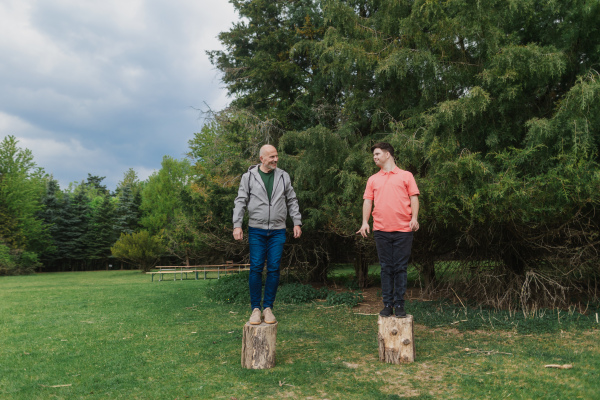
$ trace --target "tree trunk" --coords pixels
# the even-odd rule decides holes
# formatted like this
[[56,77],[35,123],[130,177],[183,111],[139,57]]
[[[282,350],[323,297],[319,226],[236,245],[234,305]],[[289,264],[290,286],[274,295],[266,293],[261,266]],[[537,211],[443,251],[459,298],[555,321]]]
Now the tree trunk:
[[435,266],[434,257],[427,257],[421,262],[420,275],[423,281],[426,290],[432,289],[436,282]]
[[516,250],[505,250],[502,255],[502,258],[505,265],[509,270],[517,275],[521,276],[525,274],[525,270],[526,264],[524,260]]
[[364,248],[359,244],[355,244],[355,254],[354,263],[355,275],[357,279],[360,290],[366,288],[368,283],[368,268],[369,266],[368,261],[368,257],[364,253]]
[[243,332],[243,336],[241,364],[243,368],[252,369],[268,369],[275,366],[276,341],[277,327],[278,323],[272,324],[267,324],[263,322],[259,325],[252,325],[248,322],[244,325]]
[[398,364],[405,363],[412,363],[415,359],[415,349],[413,327],[413,316],[408,314],[406,318],[386,317],[378,316],[378,323],[379,329],[378,333],[379,353],[379,360],[388,363]]

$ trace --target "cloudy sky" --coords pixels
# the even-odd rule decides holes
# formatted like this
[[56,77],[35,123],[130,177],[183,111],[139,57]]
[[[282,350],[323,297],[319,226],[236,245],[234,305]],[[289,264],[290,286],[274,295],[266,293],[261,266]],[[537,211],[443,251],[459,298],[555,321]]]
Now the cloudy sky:
[[85,180],[88,174],[106,176],[104,183],[113,190],[129,168],[134,168],[140,178],[145,179],[158,168],[164,154],[183,159],[189,141],[202,125],[201,114],[195,109],[223,109],[229,101],[220,81],[220,74],[209,62],[204,51],[222,48],[216,37],[221,32],[229,29],[237,17],[231,4],[224,0],[0,0],[0,140],[8,135],[17,136],[20,147],[31,149],[37,164],[53,175],[65,189],[69,182]]

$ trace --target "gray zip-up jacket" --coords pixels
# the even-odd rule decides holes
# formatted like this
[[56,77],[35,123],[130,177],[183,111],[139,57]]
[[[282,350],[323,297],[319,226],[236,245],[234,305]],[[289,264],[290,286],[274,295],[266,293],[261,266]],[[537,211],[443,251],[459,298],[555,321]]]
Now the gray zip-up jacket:
[[272,195],[270,201],[263,181],[258,172],[260,164],[251,166],[242,176],[233,212],[233,224],[234,228],[242,227],[244,212],[247,207],[249,214],[249,226],[262,229],[284,229],[288,212],[295,226],[301,226],[301,216],[297,198],[288,173],[278,167],[274,171],[274,179]]

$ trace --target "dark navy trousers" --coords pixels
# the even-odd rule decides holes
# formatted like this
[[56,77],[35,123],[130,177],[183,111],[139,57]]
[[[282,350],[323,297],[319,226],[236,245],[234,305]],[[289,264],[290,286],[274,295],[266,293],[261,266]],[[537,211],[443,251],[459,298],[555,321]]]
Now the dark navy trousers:
[[404,297],[407,285],[407,272],[408,262],[411,252],[413,237],[413,232],[392,232],[374,231],[374,237],[381,267],[381,282],[383,302],[385,306],[393,307],[404,306]]

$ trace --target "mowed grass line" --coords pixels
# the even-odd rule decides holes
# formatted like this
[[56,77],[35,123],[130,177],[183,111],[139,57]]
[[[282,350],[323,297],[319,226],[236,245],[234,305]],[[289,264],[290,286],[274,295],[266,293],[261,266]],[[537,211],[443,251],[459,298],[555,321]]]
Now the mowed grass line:
[[[300,306],[278,305],[275,312],[279,320],[276,368],[254,372],[240,368],[242,326],[250,313],[247,307],[214,303],[205,298],[204,292],[210,281],[196,280],[150,282],[149,276],[129,271],[40,274],[32,276],[0,278],[0,399],[107,399],[173,399],[177,398],[208,399],[395,399],[408,397],[415,399],[449,398],[464,399],[491,398],[555,399],[572,398],[595,399],[600,391],[600,335],[598,329],[571,329],[543,334],[521,334],[514,331],[460,331],[451,327],[432,327],[416,324],[417,362],[409,365],[389,365],[378,361],[376,316],[355,315],[345,307],[324,307],[318,303]],[[544,368],[544,364],[573,364],[573,369],[561,370]]]

